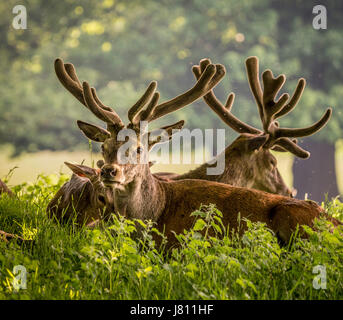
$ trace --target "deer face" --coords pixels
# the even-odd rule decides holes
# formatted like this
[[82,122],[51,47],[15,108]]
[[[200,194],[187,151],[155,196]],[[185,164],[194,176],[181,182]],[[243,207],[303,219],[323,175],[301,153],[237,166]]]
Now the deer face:
[[137,137],[130,138],[123,141],[119,141],[115,138],[106,139],[101,146],[103,157],[105,161],[98,164],[101,169],[101,179],[105,186],[115,188],[122,189],[127,185],[133,182],[142,170],[142,168],[148,164],[146,160],[148,150],[145,149],[143,145]]
[[[73,171],[74,175],[70,181],[68,188],[66,191],[70,198],[75,201],[76,200],[76,205],[75,210],[68,210],[71,212],[66,212],[67,214],[63,216],[64,220],[70,218],[70,214],[78,213],[77,214],[76,220],[78,224],[85,225],[104,219],[107,220],[114,211],[114,207],[113,194],[110,189],[106,188],[102,183],[100,179],[100,170],[95,169],[82,165],[73,164],[66,162],[65,164]],[[79,199],[73,199],[78,196]]]
[[264,148],[263,146],[267,139],[267,136],[255,136],[253,135],[243,134],[234,141],[230,150],[231,154],[227,154],[228,159],[232,159],[236,166],[245,165],[241,170],[234,169],[237,171],[245,172],[243,184],[248,187],[261,190],[266,192],[278,194],[291,197],[295,194],[286,185],[277,167],[277,161],[268,148]]

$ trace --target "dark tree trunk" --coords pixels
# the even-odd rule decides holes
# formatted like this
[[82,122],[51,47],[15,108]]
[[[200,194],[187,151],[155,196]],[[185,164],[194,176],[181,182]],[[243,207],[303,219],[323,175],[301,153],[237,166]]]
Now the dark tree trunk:
[[303,200],[306,192],[308,194],[308,198],[320,202],[325,199],[325,194],[327,193],[329,199],[336,197],[339,193],[336,180],[335,159],[335,145],[325,142],[320,142],[309,139],[306,139],[303,143],[299,144],[312,154],[310,158],[303,160],[296,157],[293,166],[294,188],[296,188],[298,192],[296,197]]

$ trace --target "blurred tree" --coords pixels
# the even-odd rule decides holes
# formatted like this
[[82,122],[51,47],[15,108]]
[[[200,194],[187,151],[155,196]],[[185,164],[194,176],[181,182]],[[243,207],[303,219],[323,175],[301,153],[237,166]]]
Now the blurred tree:
[[329,106],[333,108],[333,116],[326,128],[312,137],[300,142],[311,153],[311,157],[307,160],[296,159],[293,165],[294,187],[298,189],[298,197],[303,198],[307,192],[309,198],[319,201],[324,201],[324,192],[328,194],[329,198],[339,195],[336,179],[335,160],[335,142],[343,136],[343,122],[341,101],[343,77],[341,71],[343,66],[342,53],[343,39],[341,35],[343,30],[343,21],[342,17],[343,3],[338,1],[321,1],[320,4],[325,6],[327,10],[328,29],[317,30],[313,28],[312,21],[315,16],[312,12],[314,5],[318,4],[311,1],[297,1],[286,2],[273,0],[272,6],[279,14],[278,28],[279,32],[277,39],[279,56],[283,64],[294,64],[293,70],[285,68],[286,72],[292,76],[305,77],[307,81],[307,88],[298,108],[286,121],[292,126],[302,126],[318,119],[321,113]]

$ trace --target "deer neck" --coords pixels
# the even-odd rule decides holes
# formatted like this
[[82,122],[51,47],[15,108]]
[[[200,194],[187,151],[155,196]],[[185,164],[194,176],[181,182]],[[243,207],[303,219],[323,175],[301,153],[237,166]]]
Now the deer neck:
[[124,216],[131,219],[135,218],[144,220],[149,219],[156,222],[164,210],[166,199],[165,190],[162,183],[152,175],[148,166],[144,166],[142,171],[135,177],[133,181],[125,186],[124,189],[114,189],[113,192],[115,210]]
[[[205,163],[197,168],[182,175],[177,176],[174,180],[191,179],[200,179],[219,182],[235,186],[251,188],[253,183],[253,170],[249,166],[251,154],[243,154],[238,150],[234,148],[230,145],[220,154],[214,158],[214,164]],[[207,169],[216,165],[216,160],[225,155],[225,166],[224,170],[221,174],[217,175],[210,175],[207,173]]]

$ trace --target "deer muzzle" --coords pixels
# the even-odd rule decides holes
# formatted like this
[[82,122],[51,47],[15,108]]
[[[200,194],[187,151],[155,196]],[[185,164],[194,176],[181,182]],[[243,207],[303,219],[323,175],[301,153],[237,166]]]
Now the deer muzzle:
[[102,166],[101,171],[101,179],[105,186],[111,186],[122,182],[122,177],[123,177],[121,168],[120,167],[120,166],[113,164],[106,164]]

